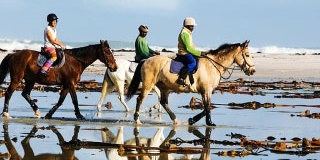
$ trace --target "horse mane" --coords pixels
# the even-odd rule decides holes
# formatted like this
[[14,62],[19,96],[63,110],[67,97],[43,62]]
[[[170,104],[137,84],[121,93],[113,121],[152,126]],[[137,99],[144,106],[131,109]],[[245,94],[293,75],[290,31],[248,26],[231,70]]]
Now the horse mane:
[[235,48],[233,47],[237,47],[240,46],[240,43],[231,44],[227,43],[225,43],[221,45],[216,49],[214,50],[209,50],[208,54],[216,55],[220,54],[224,54],[229,52]]
[[97,46],[101,44],[92,44],[94,45],[90,45],[82,47],[74,48],[70,49],[66,49],[65,52],[65,53],[75,57],[77,57],[82,54],[87,53],[91,53],[96,52],[96,50],[100,48]]

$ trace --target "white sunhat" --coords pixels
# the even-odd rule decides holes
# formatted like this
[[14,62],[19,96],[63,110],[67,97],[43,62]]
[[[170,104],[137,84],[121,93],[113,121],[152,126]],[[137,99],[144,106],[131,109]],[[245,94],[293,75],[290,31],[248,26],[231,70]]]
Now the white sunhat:
[[190,17],[186,17],[188,18],[185,18],[183,25],[186,26],[190,25],[195,26],[197,25],[194,18]]

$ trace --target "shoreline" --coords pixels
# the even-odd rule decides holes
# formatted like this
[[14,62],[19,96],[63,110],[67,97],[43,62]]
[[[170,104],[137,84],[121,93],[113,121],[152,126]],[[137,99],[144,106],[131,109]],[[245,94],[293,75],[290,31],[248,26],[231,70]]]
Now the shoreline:
[[[231,79],[243,78],[244,79],[263,79],[290,80],[297,80],[295,81],[305,80],[320,81],[320,54],[280,54],[271,53],[273,54],[263,53],[252,53],[253,58],[256,68],[256,73],[251,76],[247,76],[239,70],[235,70],[230,78]],[[106,68],[103,63],[97,60],[91,65],[87,67],[83,74],[92,75],[90,74],[104,75]],[[133,51],[117,50],[118,51],[113,51],[115,58],[118,59],[134,60],[135,55]],[[162,55],[165,55],[170,57],[175,56],[175,52],[161,52]],[[0,52],[0,61],[9,53],[5,52]],[[224,77],[228,77],[227,72]]]

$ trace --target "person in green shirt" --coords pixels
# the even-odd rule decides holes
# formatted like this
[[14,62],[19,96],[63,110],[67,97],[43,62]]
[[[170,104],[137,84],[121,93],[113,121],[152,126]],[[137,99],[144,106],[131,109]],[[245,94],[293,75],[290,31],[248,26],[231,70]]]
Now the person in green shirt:
[[196,66],[196,61],[195,57],[203,56],[207,54],[206,53],[199,50],[195,49],[195,45],[193,44],[192,37],[192,32],[196,24],[195,20],[191,17],[187,17],[184,21],[183,23],[183,27],[179,35],[178,40],[178,50],[177,59],[183,63],[184,63],[185,67],[183,67],[180,71],[179,76],[176,82],[177,83],[186,87],[185,80],[188,74],[194,70]]
[[147,43],[146,38],[147,34],[149,30],[147,26],[145,25],[140,25],[138,29],[139,30],[139,34],[136,39],[135,44],[135,54],[136,52],[135,58],[135,62],[139,63],[144,60],[150,57],[157,55],[161,54],[160,53],[155,51],[151,49]]

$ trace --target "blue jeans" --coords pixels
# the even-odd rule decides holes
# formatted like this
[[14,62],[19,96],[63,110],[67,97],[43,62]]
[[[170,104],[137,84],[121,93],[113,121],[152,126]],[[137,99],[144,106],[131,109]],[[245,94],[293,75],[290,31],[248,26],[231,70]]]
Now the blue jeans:
[[188,53],[185,55],[177,55],[177,57],[186,67],[189,72],[191,72],[195,69],[196,65],[196,60],[193,56],[192,54]]

